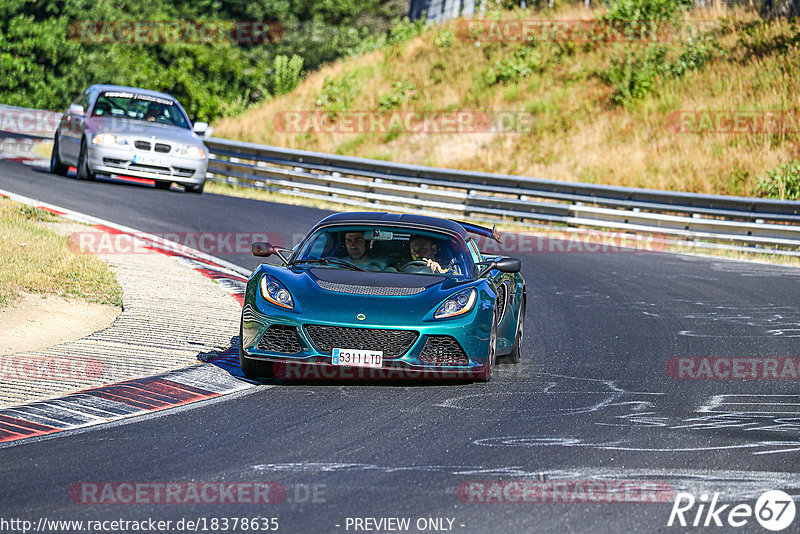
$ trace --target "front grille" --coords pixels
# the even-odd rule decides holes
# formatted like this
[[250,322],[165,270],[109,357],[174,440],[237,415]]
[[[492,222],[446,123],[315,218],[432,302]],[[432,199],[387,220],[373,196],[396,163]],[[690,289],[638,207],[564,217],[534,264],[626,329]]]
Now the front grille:
[[137,149],[149,151],[151,148],[151,143],[149,142],[144,141],[140,141],[136,140],[138,141],[134,141],[134,145]]
[[273,352],[288,354],[295,354],[301,352],[302,350],[297,333],[296,327],[285,325],[276,324],[269,327],[260,339],[257,345],[257,349]]
[[154,149],[156,152],[165,153],[169,153],[171,150],[171,145],[160,143],[156,143]]
[[346,293],[365,295],[388,296],[404,296],[415,295],[425,290],[425,287],[378,287],[333,283],[321,280],[318,280],[317,283],[321,288],[332,291]]
[[437,365],[465,365],[469,363],[469,360],[463,349],[456,339],[450,336],[432,335],[427,338],[419,359],[426,363]]
[[383,351],[384,356],[390,358],[402,356],[409,350],[419,336],[418,332],[410,330],[372,329],[366,328],[341,327],[321,325],[305,325],[305,329],[313,343],[321,353],[331,354],[333,348],[340,348],[379,351]]
[[137,170],[155,173],[160,174],[171,175],[171,170],[165,167],[146,165],[138,163],[133,163],[127,168],[130,170]]

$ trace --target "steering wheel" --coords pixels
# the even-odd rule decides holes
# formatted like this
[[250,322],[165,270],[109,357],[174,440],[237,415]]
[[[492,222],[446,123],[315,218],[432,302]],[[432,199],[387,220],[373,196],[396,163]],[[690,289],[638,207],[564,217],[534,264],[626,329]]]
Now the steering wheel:
[[406,268],[412,266],[422,267],[426,267],[428,266],[426,261],[419,260],[416,260],[408,262],[401,268],[401,271],[405,272]]

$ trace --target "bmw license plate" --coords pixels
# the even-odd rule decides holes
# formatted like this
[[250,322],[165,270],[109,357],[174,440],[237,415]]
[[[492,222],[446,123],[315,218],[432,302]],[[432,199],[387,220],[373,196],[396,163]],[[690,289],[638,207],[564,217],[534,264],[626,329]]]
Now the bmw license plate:
[[381,351],[360,350],[354,349],[334,348],[332,352],[332,364],[358,367],[381,368],[383,352]]
[[133,163],[139,163],[144,165],[148,165],[164,167],[170,167],[170,162],[169,158],[160,157],[137,154],[134,154],[133,159]]

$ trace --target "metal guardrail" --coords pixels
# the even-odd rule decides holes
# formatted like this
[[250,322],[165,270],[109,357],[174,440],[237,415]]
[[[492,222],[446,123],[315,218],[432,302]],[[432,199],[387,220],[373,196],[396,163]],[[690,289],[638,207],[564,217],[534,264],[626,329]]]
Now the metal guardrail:
[[699,194],[559,181],[517,176],[446,169],[282,148],[208,137],[205,142],[213,156],[209,164],[209,172],[222,177],[223,181],[305,198],[325,200],[356,207],[367,207],[412,213],[439,213],[454,217],[497,222],[509,218],[519,221],[605,229],[637,233],[655,233],[686,241],[713,241],[772,250],[789,250],[792,255],[800,253],[800,202],[768,199]]

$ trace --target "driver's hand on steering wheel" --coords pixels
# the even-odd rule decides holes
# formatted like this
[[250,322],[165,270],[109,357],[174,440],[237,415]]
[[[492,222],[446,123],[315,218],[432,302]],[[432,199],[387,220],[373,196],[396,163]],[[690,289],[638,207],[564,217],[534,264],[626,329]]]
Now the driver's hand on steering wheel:
[[439,263],[431,259],[424,258],[423,261],[425,261],[427,266],[432,272],[437,273],[445,273],[446,271],[447,270],[442,268]]

